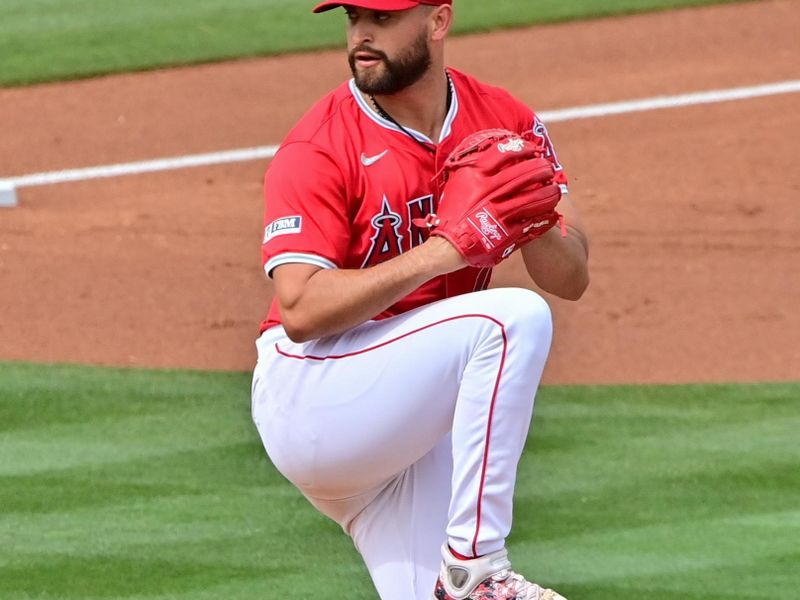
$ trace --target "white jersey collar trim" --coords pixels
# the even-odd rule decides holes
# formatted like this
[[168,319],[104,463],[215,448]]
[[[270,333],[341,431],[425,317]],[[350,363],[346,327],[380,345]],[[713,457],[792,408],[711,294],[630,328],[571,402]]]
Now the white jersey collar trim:
[[[352,95],[361,109],[368,117],[381,126],[396,132],[404,133],[404,131],[388,120],[380,116],[375,109],[366,102],[356,85],[354,79],[349,80],[349,87]],[[452,125],[457,115],[459,105],[457,91],[451,76],[450,83],[452,94],[452,99],[450,108],[445,118],[439,139],[439,143],[445,140],[450,134],[452,130]],[[435,143],[428,136],[410,128],[405,128],[406,131],[419,141],[432,144]]]

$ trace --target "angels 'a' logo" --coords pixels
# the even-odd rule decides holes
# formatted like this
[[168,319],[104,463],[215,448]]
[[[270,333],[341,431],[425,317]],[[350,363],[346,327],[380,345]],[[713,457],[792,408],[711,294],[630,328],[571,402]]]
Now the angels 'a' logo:
[[546,157],[551,159],[554,169],[557,171],[564,170],[557,157],[547,129],[542,121],[537,116],[535,119],[532,130],[533,134],[542,140],[542,142],[546,150]]
[[434,208],[433,195],[427,195],[407,202],[408,216],[408,229],[410,244],[410,248],[417,247],[426,241],[430,235],[430,230],[427,228],[421,228],[414,225],[414,219],[423,219],[428,215],[434,212]]
[[400,255],[402,251],[401,245],[403,237],[400,232],[402,217],[391,210],[387,197],[384,194],[381,211],[370,220],[375,232],[371,239],[371,246],[361,268],[364,268],[378,264]]

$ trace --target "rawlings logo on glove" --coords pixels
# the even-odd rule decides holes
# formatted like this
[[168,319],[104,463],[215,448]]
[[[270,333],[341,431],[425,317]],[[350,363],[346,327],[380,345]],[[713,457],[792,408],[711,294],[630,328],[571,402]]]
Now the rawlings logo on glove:
[[443,237],[452,243],[471,267],[492,267],[506,258],[518,247],[542,235],[557,223],[562,216],[554,210],[561,197],[560,187],[553,182],[554,170],[551,162],[545,158],[545,149],[515,133],[500,128],[478,132],[464,139],[446,160],[443,168],[445,181],[437,213],[422,220],[414,220],[416,225],[431,228],[431,234]]
[[491,241],[501,242],[508,234],[505,230],[502,231],[503,235],[499,234],[502,227],[499,223],[493,216],[489,214],[488,209],[476,212],[475,216],[479,223],[479,227],[471,220],[468,221],[482,234],[485,239],[485,246],[491,250],[494,246]]
[[498,151],[502,153],[509,152],[521,152],[524,148],[524,141],[520,138],[515,138],[506,143],[499,143],[497,147]]

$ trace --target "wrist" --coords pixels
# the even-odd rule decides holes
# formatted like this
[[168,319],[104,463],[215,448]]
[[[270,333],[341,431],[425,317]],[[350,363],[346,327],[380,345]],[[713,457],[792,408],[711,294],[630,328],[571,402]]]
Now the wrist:
[[425,254],[426,259],[434,277],[452,272],[467,266],[467,264],[463,257],[458,251],[453,244],[443,237],[431,235],[420,248]]

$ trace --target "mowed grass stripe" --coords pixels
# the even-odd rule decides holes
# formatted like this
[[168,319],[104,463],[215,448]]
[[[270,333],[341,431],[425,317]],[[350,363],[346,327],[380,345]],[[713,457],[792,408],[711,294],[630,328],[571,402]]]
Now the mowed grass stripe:
[[[367,574],[349,541],[339,528],[316,513],[267,461],[249,416],[249,374],[126,370],[11,363],[0,365],[0,410],[2,414],[0,476],[0,598],[117,598],[198,600],[293,597],[300,590],[326,590],[324,597],[375,599]],[[800,416],[800,383],[737,386],[547,387],[539,393],[531,439],[521,462],[510,551],[517,567],[579,599],[736,598],[745,583],[750,598],[789,598],[800,585],[796,568],[800,530],[797,427]]]
[[[537,429],[560,429],[562,435],[550,437],[546,452],[537,451],[538,442],[550,436],[534,436],[528,456],[555,490],[530,476],[517,491],[517,523],[513,539],[522,539],[518,549],[526,568],[544,573],[564,571],[564,579],[550,581],[576,597],[605,599],[628,598],[737,598],[743,586],[757,597],[792,598],[800,578],[788,565],[799,550],[800,520],[796,511],[800,497],[797,432],[800,421],[800,396],[796,385],[776,384],[761,386],[675,386],[630,388],[550,388],[553,406],[535,419]],[[569,451],[569,434],[582,442],[576,452]],[[766,572],[758,569],[764,562],[772,565]],[[551,426],[559,420],[564,428]]]
[[[605,530],[563,537],[556,540],[527,540],[514,547],[529,559],[533,568],[545,573],[555,569],[569,571],[567,583],[624,584],[641,579],[652,579],[662,576],[667,579],[674,574],[699,584],[695,572],[721,570],[751,570],[749,565],[754,561],[783,555],[789,557],[797,553],[796,539],[800,529],[796,511],[759,514],[756,519],[746,515],[724,518],[688,519],[652,526],[630,527],[616,527],[614,533],[614,552],[609,552],[609,532]],[[725,589],[715,584],[706,591],[721,593]],[[676,591],[684,589],[686,584],[679,582],[674,586]]]
[[[310,510],[306,501],[268,464],[249,418],[249,374],[180,372],[146,372],[59,366],[0,364],[0,408],[17,426],[2,433],[4,471],[9,470],[7,449],[14,455],[16,474],[0,478],[0,538],[7,542],[0,551],[0,598],[116,598],[120,597],[167,598],[244,598],[254,594],[272,598],[274,589],[290,595],[292,587],[274,574],[296,572],[309,552],[307,546],[284,547],[294,534],[313,541],[319,553],[335,556],[350,552],[350,566],[364,579],[363,568],[337,527]],[[24,454],[14,444],[85,459],[82,464],[74,459],[67,468],[54,457]],[[109,458],[105,441],[96,457],[97,439],[109,440],[118,446]],[[333,580],[343,576],[335,563],[321,571]],[[54,445],[40,444],[54,431],[60,436]],[[40,470],[48,461],[58,468]],[[32,472],[24,473],[24,464],[31,465]]]
[[[18,365],[15,374],[5,374],[5,392],[10,402],[20,399],[19,410],[9,414],[0,427],[0,455],[6,458],[0,465],[0,476],[64,469],[76,466],[88,467],[146,457],[156,460],[160,455],[205,447],[210,448],[230,443],[234,431],[229,427],[217,427],[218,417],[214,409],[222,398],[231,393],[229,384],[242,378],[224,374],[210,375],[199,373],[156,373],[143,378],[139,373],[105,369],[100,382],[92,378],[93,371],[54,366],[46,369],[33,365]],[[176,424],[175,414],[177,408],[188,417]],[[252,431],[240,425],[242,433]],[[248,400],[241,405],[246,409]]]

